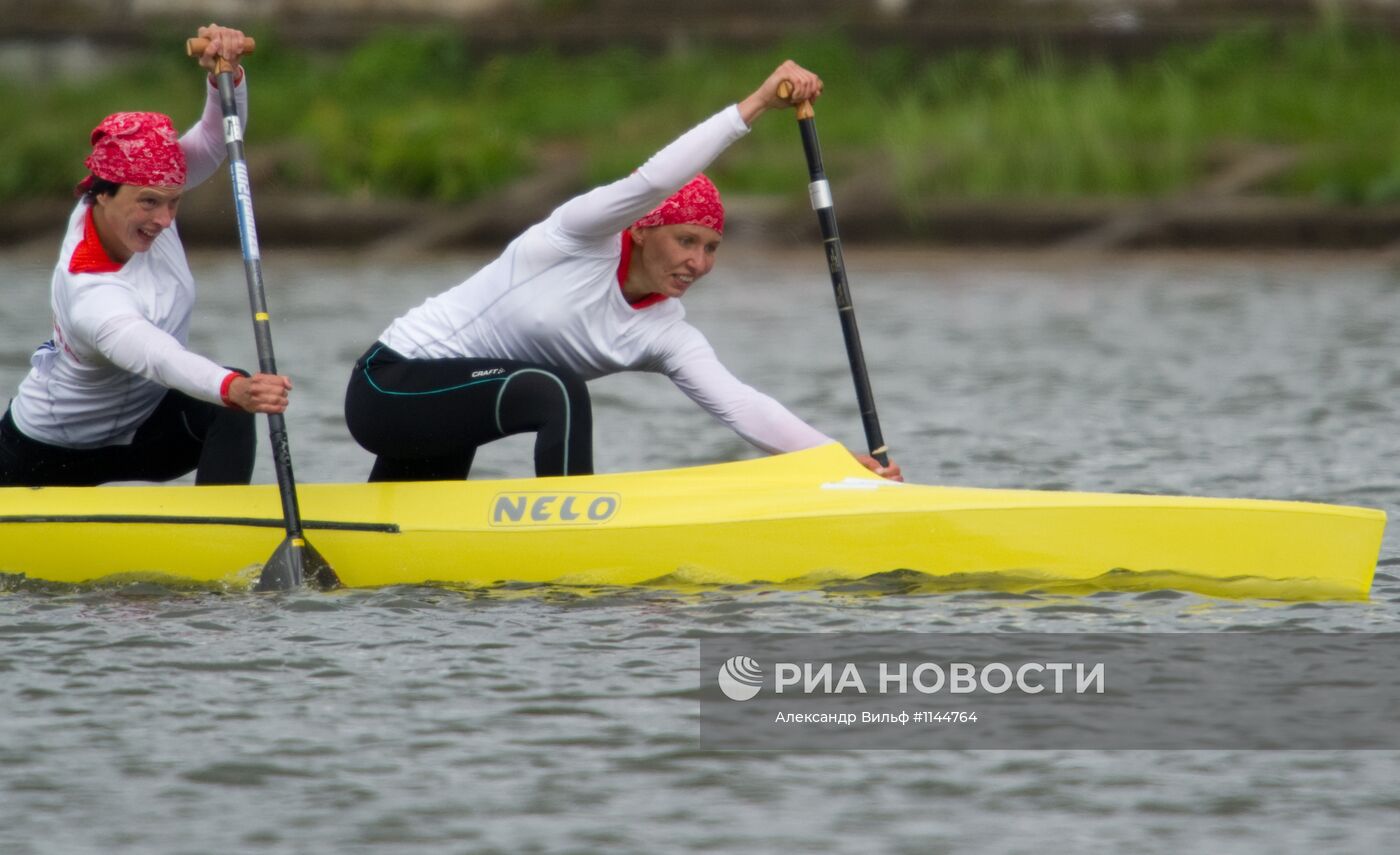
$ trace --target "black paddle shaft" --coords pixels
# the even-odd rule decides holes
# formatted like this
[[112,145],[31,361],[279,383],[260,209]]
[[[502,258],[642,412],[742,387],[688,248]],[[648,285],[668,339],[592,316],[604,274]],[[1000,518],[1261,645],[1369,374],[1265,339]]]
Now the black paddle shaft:
[[[271,331],[260,262],[260,253],[253,214],[250,185],[242,138],[242,125],[237,113],[232,70],[220,70],[216,77],[224,124],[224,134],[232,182],[260,373],[277,374]],[[304,539],[284,415],[270,412],[267,416],[273,457],[284,518],[287,537],[264,567],[256,590],[286,590],[301,586],[306,576],[313,576],[322,587],[332,587],[339,583],[332,569]]]
[[[225,138],[236,205],[249,299],[252,310],[255,340],[260,372],[267,374],[277,373],[255,224],[252,212],[250,186],[242,139],[241,124],[238,118],[231,71],[217,74],[217,82],[225,125]],[[288,537],[303,537],[284,416],[278,412],[267,415],[272,447]]]
[[863,425],[870,453],[882,466],[888,465],[888,449],[883,439],[862,347],[846,272],[829,183],[825,174],[814,119],[809,110],[799,112],[798,124],[810,176],[809,193],[812,205],[817,214],[854,384]]

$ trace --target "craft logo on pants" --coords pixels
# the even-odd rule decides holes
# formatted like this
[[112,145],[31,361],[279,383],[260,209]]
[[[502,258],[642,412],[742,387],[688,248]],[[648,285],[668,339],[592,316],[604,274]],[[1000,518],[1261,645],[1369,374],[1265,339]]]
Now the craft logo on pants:
[[718,681],[721,691],[730,699],[736,701],[744,701],[752,698],[761,690],[763,679],[762,667],[753,659],[746,656],[735,656],[728,659],[720,668],[718,674]]

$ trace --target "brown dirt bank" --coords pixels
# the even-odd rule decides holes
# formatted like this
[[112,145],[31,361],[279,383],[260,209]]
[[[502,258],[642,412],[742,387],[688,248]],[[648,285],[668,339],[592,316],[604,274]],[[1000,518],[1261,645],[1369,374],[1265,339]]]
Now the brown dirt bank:
[[[1147,201],[1117,200],[1046,202],[1004,202],[931,200],[911,210],[882,199],[837,192],[837,213],[843,239],[853,242],[958,247],[1099,250],[1213,249],[1230,250],[1400,250],[1400,206],[1360,208],[1264,197]],[[553,204],[569,195],[558,187],[515,187],[505,193],[464,205],[342,199],[270,192],[254,195],[260,243],[271,246],[344,247],[387,253],[497,248],[546,215]],[[818,239],[815,218],[802,199],[730,196],[728,233],[729,240],[790,246]],[[236,244],[235,214],[226,187],[202,187],[188,197],[178,218],[185,243],[191,246]],[[0,247],[57,239],[72,203],[61,198],[11,203],[0,210]]]

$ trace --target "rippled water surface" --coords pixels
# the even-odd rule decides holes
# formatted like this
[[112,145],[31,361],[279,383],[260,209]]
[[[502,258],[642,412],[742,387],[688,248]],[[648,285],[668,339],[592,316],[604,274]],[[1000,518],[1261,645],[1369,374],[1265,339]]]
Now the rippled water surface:
[[[1369,602],[1287,603],[1216,599],[1183,592],[1101,592],[1080,598],[1046,593],[757,590],[394,589],[266,596],[137,586],[74,589],[22,584],[0,593],[0,853],[415,852],[1170,852],[1389,851],[1400,828],[1394,752],[710,752],[699,749],[698,638],[705,633],[751,631],[1105,632],[1267,630],[1400,631],[1400,551],[1389,534]],[[1395,509],[1400,505],[1400,276],[1382,261],[1359,257],[1070,259],[863,252],[852,247],[848,260],[886,436],[910,479],[929,483],[1309,499]],[[462,257],[398,260],[271,252],[265,262],[281,368],[296,379],[291,443],[301,480],[361,480],[371,462],[344,431],[339,404],[350,364],[395,314],[465,277],[482,259]],[[768,255],[729,246],[717,272],[686,299],[690,315],[736,372],[841,440],[861,444],[848,372],[820,253]],[[593,383],[600,472],[730,460],[753,453],[659,377],[627,376]],[[49,247],[0,255],[9,298],[0,305],[0,380],[11,392],[46,325]],[[193,345],[225,362],[255,365],[238,256],[194,255],[203,295]],[[515,437],[479,454],[475,478],[528,475],[529,440]]]

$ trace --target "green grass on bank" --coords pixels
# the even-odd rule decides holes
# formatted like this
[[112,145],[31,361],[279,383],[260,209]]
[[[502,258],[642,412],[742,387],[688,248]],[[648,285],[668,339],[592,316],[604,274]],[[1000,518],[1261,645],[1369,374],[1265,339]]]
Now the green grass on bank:
[[[360,196],[469,200],[531,171],[546,145],[575,145],[593,181],[622,176],[684,128],[749,92],[782,57],[790,56],[824,75],[828,91],[816,108],[828,169],[834,180],[865,175],[887,179],[903,200],[937,197],[1019,199],[1169,195],[1202,181],[1227,158],[1256,145],[1285,147],[1298,155],[1294,166],[1263,188],[1266,192],[1359,204],[1400,202],[1400,106],[1392,93],[1400,72],[1400,47],[1392,38],[1332,24],[1307,33],[1239,32],[1203,45],[1179,46],[1132,64],[1114,65],[1044,52],[1034,60],[1006,51],[917,54],[902,49],[860,50],[838,38],[787,44],[765,54],[704,47],[657,57],[621,49],[567,58],[547,52],[477,56],[448,34],[387,33],[337,58],[309,55],[261,31],[258,55],[249,60],[252,112],[247,144],[251,161],[276,164],[276,180],[292,189]],[[175,49],[80,84],[45,85],[0,77],[0,103],[21,106],[0,128],[0,198],[64,195],[81,176],[88,132],[103,115],[120,109],[170,112],[183,127],[194,120],[204,95],[199,72]],[[712,170],[727,192],[789,191],[806,180],[801,152],[790,118],[769,116]]]

